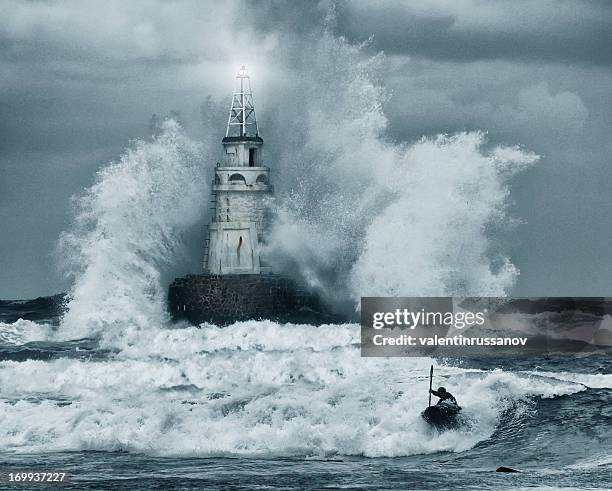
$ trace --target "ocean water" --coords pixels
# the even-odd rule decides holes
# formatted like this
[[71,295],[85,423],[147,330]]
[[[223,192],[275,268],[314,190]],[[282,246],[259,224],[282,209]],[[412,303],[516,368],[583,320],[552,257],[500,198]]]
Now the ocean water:
[[[263,321],[238,323],[222,329],[211,325],[156,328],[140,332],[120,346],[104,346],[100,339],[63,340],[58,319],[14,320],[21,312],[13,304],[0,328],[0,471],[57,470],[69,473],[68,488],[127,489],[504,489],[611,488],[612,482],[612,364],[609,359],[440,360],[425,358],[364,359],[359,356],[359,325],[284,325]],[[440,432],[428,426],[419,415],[427,404],[429,363],[435,364],[435,385],[445,385],[463,405],[463,425],[457,429]],[[494,473],[501,464],[522,471],[516,474]],[[24,309],[23,316],[32,316],[32,308]]]

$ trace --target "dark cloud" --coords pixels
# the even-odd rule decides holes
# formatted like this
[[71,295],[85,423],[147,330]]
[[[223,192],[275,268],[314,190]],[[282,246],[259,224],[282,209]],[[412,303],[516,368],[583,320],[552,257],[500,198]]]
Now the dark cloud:
[[608,65],[612,62],[612,3],[569,0],[519,0],[515,1],[495,0],[484,2],[473,0],[455,0],[428,2],[408,2],[392,0],[382,2],[374,1],[345,2],[339,3],[338,30],[351,39],[364,41],[373,35],[373,46],[388,53],[402,53],[431,59],[454,60],[513,59],[526,61]]

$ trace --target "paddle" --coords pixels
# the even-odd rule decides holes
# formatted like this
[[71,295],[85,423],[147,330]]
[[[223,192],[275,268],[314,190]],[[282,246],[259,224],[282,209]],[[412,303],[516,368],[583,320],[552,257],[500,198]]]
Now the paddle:
[[428,407],[431,407],[431,391],[432,387],[433,369],[433,365],[431,365],[430,372],[429,391],[429,400]]

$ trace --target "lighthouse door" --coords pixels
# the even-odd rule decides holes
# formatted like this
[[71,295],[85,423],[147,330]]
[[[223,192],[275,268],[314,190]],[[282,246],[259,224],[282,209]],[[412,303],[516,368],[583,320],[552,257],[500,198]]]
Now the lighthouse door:
[[254,252],[251,237],[250,229],[246,228],[245,229],[225,230],[224,244],[221,264],[221,268],[224,273],[245,273],[254,272]]

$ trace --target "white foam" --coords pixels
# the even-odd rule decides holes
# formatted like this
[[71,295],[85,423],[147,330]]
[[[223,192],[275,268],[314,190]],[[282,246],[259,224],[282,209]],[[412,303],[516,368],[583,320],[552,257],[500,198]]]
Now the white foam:
[[49,341],[55,338],[55,332],[51,324],[43,323],[38,323],[23,319],[19,319],[12,323],[4,323],[0,322],[0,343],[7,344],[21,345],[29,342],[38,341]]
[[457,396],[471,425],[439,435],[422,420],[419,413],[426,407],[430,358],[361,359],[358,344],[359,326],[284,326],[269,322],[244,322],[222,329],[214,327],[140,331],[141,339],[130,339],[116,356],[102,361],[63,359],[49,361],[1,362],[0,379],[3,400],[0,404],[0,449],[26,452],[93,449],[100,450],[126,449],[156,455],[331,455],[398,456],[445,451],[463,451],[490,437],[505,410],[526,403],[531,396],[553,397],[584,390],[584,385],[532,375],[518,375],[499,370],[491,372],[436,365],[434,385],[443,385]]

